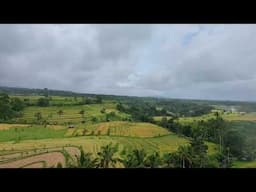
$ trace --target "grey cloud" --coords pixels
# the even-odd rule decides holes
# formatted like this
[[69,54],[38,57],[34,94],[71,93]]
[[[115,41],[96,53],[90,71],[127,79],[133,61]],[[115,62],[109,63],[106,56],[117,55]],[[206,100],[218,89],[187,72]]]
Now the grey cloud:
[[[102,25],[27,25],[7,25],[1,24],[0,29],[0,85],[11,86],[21,86],[39,88],[63,89],[84,92],[146,96],[161,96],[195,98],[226,99],[244,99],[255,100],[256,58],[254,52],[256,48],[256,25],[149,25],[143,24],[125,25],[112,25],[108,24]],[[193,33],[193,37],[188,36]]]

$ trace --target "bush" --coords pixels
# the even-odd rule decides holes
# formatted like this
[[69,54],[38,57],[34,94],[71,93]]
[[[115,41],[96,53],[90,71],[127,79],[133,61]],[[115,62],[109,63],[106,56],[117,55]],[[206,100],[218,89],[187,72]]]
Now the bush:
[[57,164],[57,168],[62,168],[63,167],[61,163],[60,162]]
[[39,98],[37,102],[37,105],[41,107],[45,107],[49,106],[49,99],[45,98]]

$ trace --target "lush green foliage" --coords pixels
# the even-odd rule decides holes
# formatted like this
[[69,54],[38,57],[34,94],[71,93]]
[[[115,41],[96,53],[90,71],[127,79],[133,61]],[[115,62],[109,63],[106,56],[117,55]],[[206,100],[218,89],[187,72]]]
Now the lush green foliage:
[[2,93],[1,95],[0,93],[0,121],[7,121],[15,117],[19,117],[21,115],[21,111],[22,111],[25,105],[24,104],[19,98],[11,98],[6,94]]

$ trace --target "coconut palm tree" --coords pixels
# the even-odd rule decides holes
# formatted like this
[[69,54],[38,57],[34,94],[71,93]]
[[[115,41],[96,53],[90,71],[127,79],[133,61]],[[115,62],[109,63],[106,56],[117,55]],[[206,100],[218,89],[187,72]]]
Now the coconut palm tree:
[[[131,152],[128,152],[128,153],[122,161],[121,159],[121,161],[126,168],[142,168],[146,167],[146,154],[144,150],[143,149],[139,150],[140,149],[136,149]],[[126,153],[125,151],[124,153]]]
[[165,167],[170,168],[174,168],[174,155],[171,153],[165,153],[163,156],[163,162],[165,165]]
[[149,156],[148,157],[146,161],[146,163],[147,167],[154,168],[158,168],[161,164],[161,158],[158,152],[155,152],[155,153]]
[[192,164],[192,162],[191,158],[192,158],[190,153],[191,153],[190,147],[188,146],[179,146],[177,153],[181,163],[181,167],[184,168],[190,168]]
[[80,150],[80,154],[79,158],[78,156],[76,156],[77,162],[77,166],[80,168],[93,168],[97,167],[98,162],[98,158],[94,158],[94,160],[91,156],[93,155],[90,153],[85,153],[81,147]]
[[115,157],[114,157],[116,152],[118,151],[118,145],[112,146],[112,143],[109,144],[101,147],[101,151],[99,152],[98,153],[100,163],[99,161],[99,167],[105,168],[109,168],[111,166],[115,166],[115,165],[119,160],[120,162],[120,159]]

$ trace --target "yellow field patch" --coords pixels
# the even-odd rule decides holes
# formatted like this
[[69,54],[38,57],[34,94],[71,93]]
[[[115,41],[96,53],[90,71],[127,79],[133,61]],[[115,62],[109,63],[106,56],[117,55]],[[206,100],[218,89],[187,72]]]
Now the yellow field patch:
[[19,128],[20,127],[28,127],[31,125],[23,124],[0,124],[0,130],[5,130],[15,127]]

